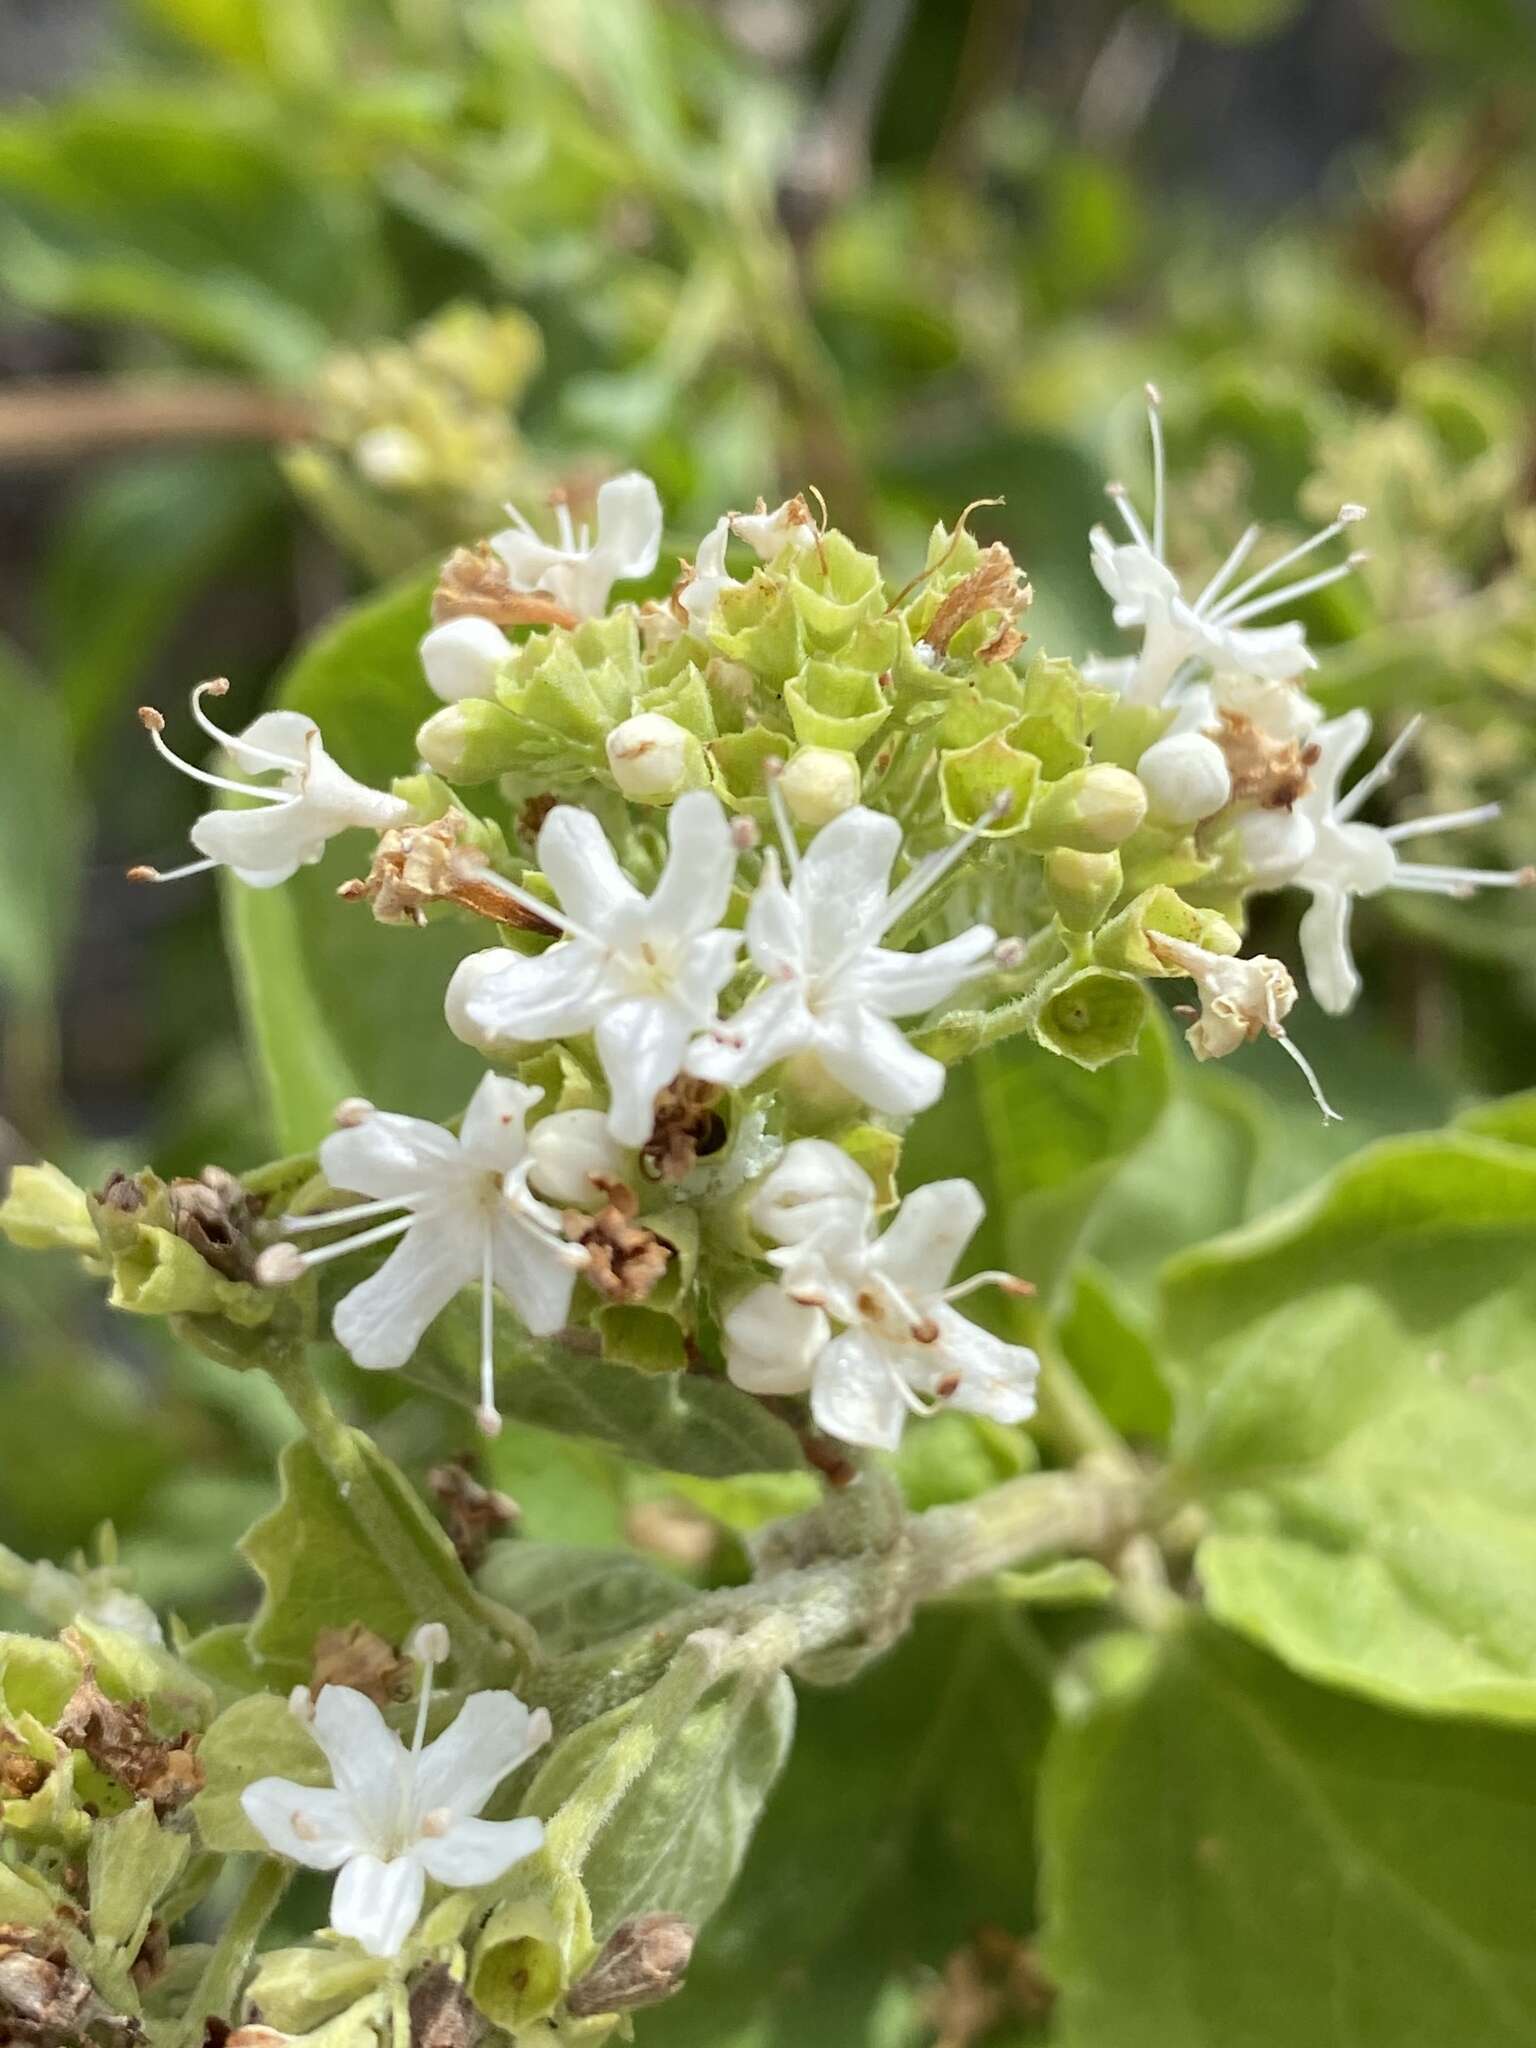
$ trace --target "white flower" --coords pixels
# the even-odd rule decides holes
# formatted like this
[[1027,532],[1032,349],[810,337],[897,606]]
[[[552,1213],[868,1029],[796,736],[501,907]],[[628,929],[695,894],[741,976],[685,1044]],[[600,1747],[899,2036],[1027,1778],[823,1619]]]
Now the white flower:
[[572,806],[551,811],[538,836],[538,862],[563,907],[557,912],[532,895],[525,902],[568,935],[533,958],[502,949],[472,955],[456,969],[445,1000],[448,1020],[456,1035],[485,1049],[523,1045],[592,1032],[610,1092],[609,1128],[622,1145],[641,1146],[651,1133],[655,1096],[679,1073],[691,1038],[713,1020],[717,995],[734,966],[741,935],[718,928],[729,900],[737,852],[725,814],[714,795],[698,790],[680,798],[669,815],[670,851],[663,873],[649,899],[625,876],[596,818]]
[[131,880],[169,882],[224,865],[242,882],[261,889],[286,882],[299,867],[319,861],[330,838],[352,826],[380,831],[408,819],[411,807],[404,801],[361,784],[343,772],[325,751],[317,724],[291,709],[264,712],[238,735],[223,733],[202,709],[203,697],[224,695],[228,683],[220,678],[199,684],[190,695],[193,718],[248,775],[280,771],[276,785],[237,781],[195,767],[175,754],[163,738],[164,717],[151,707],[140,707],[139,716],[159,754],[181,772],[203,785],[253,799],[266,808],[216,809],[197,819],[188,837],[204,858],[167,872],[141,865],[129,871]]
[[676,600],[691,628],[702,632],[721,594],[727,589],[742,588],[739,580],[731,576],[726,569],[726,560],[731,531],[731,515],[723,515],[700,542],[695,560]]
[[[1345,794],[1340,793],[1344,772],[1370,739],[1371,719],[1363,709],[1355,709],[1318,728],[1313,736],[1318,755],[1310,770],[1313,787],[1296,802],[1289,849],[1300,855],[1288,872],[1282,867],[1279,846],[1257,845],[1266,887],[1294,884],[1311,892],[1312,901],[1300,924],[1302,952],[1310,990],[1323,1009],[1337,1015],[1350,1009],[1361,987],[1348,940],[1353,899],[1395,889],[1462,898],[1481,887],[1522,887],[1533,881],[1533,870],[1479,870],[1404,861],[1396,846],[1413,838],[1489,821],[1499,814],[1498,804],[1409,820],[1383,829],[1356,821],[1356,813],[1390,776],[1421,722],[1414,719],[1374,767]],[[1251,832],[1243,834],[1246,848],[1254,850]]]
[[652,480],[633,470],[605,482],[598,492],[596,504],[597,537],[594,543],[585,524],[576,532],[564,501],[555,502],[559,544],[546,543],[519,513],[507,507],[515,526],[492,537],[491,544],[519,589],[545,592],[581,620],[606,612],[613,582],[648,577],[657,563],[663,524],[661,501]]
[[642,712],[622,721],[607,735],[606,752],[609,766],[620,793],[633,801],[668,802],[681,792],[689,779],[691,762],[701,754],[698,739],[676,721],[661,713]]
[[770,512],[761,496],[754,512],[749,514],[735,513],[729,515],[729,525],[736,535],[748,544],[763,562],[772,561],[789,541],[798,549],[814,547],[819,537],[817,528],[803,497],[797,495]]
[[902,840],[896,820],[856,805],[822,828],[801,857],[786,821],[780,827],[790,878],[786,887],[775,851],[769,850],[746,919],[746,947],[767,986],[688,1050],[687,1070],[703,1079],[739,1087],[789,1055],[810,1052],[840,1085],[869,1105],[891,1115],[912,1113],[936,1102],[945,1084],[942,1064],[914,1048],[891,1020],[931,1009],[977,970],[997,942],[993,929],[979,924],[940,945],[910,953],[884,948],[879,941],[970,845],[974,832],[918,865],[894,892],[889,887],[890,872]]
[[1224,755],[1214,741],[1201,732],[1170,733],[1145,750],[1137,761],[1136,774],[1146,791],[1149,810],[1155,821],[1172,825],[1195,824],[1225,807],[1231,795],[1231,778]]
[[856,1166],[836,1167],[825,1156],[837,1149],[808,1139],[792,1144],[761,1190],[752,1213],[760,1228],[776,1217],[794,1233],[782,1250],[768,1254],[782,1278],[754,1289],[726,1315],[724,1329],[728,1372],[734,1383],[755,1394],[809,1393],[817,1427],[846,1442],[894,1450],[909,1413],[928,1414],[944,1404],[1006,1423],[1023,1422],[1034,1412],[1038,1359],[1032,1350],[1004,1342],[955,1312],[951,1302],[980,1285],[999,1284],[1014,1292],[1029,1291],[1009,1275],[986,1273],[950,1286],[954,1265],[985,1213],[980,1195],[970,1182],[958,1179],[926,1185],[908,1196],[882,1237],[873,1237],[874,1188]]
[[[457,1136],[438,1124],[376,1110],[324,1138],[319,1149],[320,1166],[330,1184],[371,1198],[359,1204],[282,1220],[289,1234],[358,1223],[369,1227],[303,1255],[286,1243],[269,1247],[258,1262],[258,1279],[281,1285],[309,1268],[403,1233],[402,1240],[378,1270],[338,1301],[332,1321],[337,1340],[360,1367],[394,1369],[409,1361],[428,1325],[465,1286],[478,1282],[481,1290],[481,1427],[491,1435],[501,1426],[494,1406],[493,1291],[499,1289],[532,1334],[549,1335],[564,1325],[584,1251],[563,1239],[561,1215],[534,1196],[528,1184],[538,1159],[538,1135],[525,1132],[526,1113],[543,1091],[488,1073],[475,1090]],[[387,1222],[373,1219],[403,1209]]]
[[419,653],[427,683],[445,704],[473,698],[493,698],[497,678],[514,651],[511,643],[499,627],[489,620],[477,617],[451,619],[431,629],[420,642]]
[[331,1903],[330,1926],[379,1958],[397,1955],[420,1915],[427,1878],[458,1889],[488,1885],[543,1845],[543,1825],[536,1817],[494,1823],[476,1817],[499,1783],[549,1739],[550,1721],[543,1708],[531,1713],[510,1690],[472,1693],[451,1725],[430,1744],[423,1744],[431,1690],[431,1664],[427,1662],[412,1745],[408,1750],[367,1696],[348,1687],[327,1684],[310,1706],[301,1688],[298,1703],[331,1768],[333,1786],[313,1787],[271,1776],[251,1783],[240,1797],[244,1813],[274,1852],[315,1870],[339,1872]]
[[1198,1060],[1220,1058],[1255,1040],[1263,1032],[1275,1039],[1303,1074],[1325,1121],[1340,1120],[1325,1098],[1313,1068],[1282,1026],[1297,999],[1295,981],[1283,963],[1271,957],[1223,955],[1150,930],[1147,942],[1164,964],[1194,978],[1201,997],[1201,1010],[1185,1036]]
[[1180,670],[1189,660],[1273,681],[1292,678],[1315,664],[1298,621],[1256,628],[1248,622],[1342,578],[1358,563],[1359,557],[1276,588],[1273,579],[1365,515],[1361,506],[1345,505],[1334,522],[1229,590],[1229,584],[1252,550],[1261,528],[1250,525],[1203,591],[1187,600],[1164,557],[1165,464],[1158,395],[1148,386],[1148,410],[1154,458],[1154,509],[1150,533],[1120,484],[1109,488],[1131,539],[1118,544],[1102,525],[1090,534],[1091,566],[1112,602],[1115,625],[1143,633],[1140,653],[1128,663],[1092,663],[1086,671],[1095,680],[1115,683],[1129,702],[1160,705]]

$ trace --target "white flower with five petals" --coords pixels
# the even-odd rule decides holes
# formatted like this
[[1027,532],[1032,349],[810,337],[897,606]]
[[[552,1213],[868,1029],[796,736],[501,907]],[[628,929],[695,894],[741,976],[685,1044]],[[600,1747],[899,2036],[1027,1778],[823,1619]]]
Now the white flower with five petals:
[[333,1314],[334,1335],[356,1364],[369,1369],[396,1369],[409,1361],[427,1327],[462,1289],[475,1282],[481,1287],[481,1427],[495,1434],[493,1330],[494,1291],[499,1289],[532,1335],[550,1335],[566,1323],[576,1277],[587,1255],[564,1238],[560,1212],[539,1199],[531,1187],[546,1149],[553,1169],[568,1148],[558,1117],[526,1131],[526,1112],[542,1098],[542,1090],[488,1073],[477,1086],[457,1134],[423,1119],[372,1110],[322,1140],[320,1166],[331,1186],[368,1196],[362,1203],[283,1219],[289,1234],[361,1224],[359,1232],[303,1254],[287,1242],[270,1247],[257,1262],[259,1279],[281,1285],[316,1265],[399,1235],[402,1240],[377,1271],[341,1298]]
[[1357,812],[1391,775],[1421,722],[1413,719],[1373,769],[1341,795],[1343,775],[1370,738],[1370,714],[1358,708],[1319,727],[1311,737],[1318,753],[1310,769],[1311,788],[1297,800],[1284,829],[1284,849],[1270,843],[1273,835],[1261,824],[1239,826],[1265,888],[1293,884],[1309,891],[1313,901],[1301,920],[1300,939],[1309,988],[1322,1008],[1337,1015],[1349,1010],[1362,987],[1348,939],[1354,899],[1393,889],[1455,897],[1467,897],[1481,887],[1522,887],[1533,881],[1532,870],[1482,870],[1405,861],[1397,854],[1397,845],[1414,838],[1486,822],[1498,816],[1499,805],[1490,804],[1459,812],[1414,818],[1383,829],[1359,821]]
[[577,532],[564,501],[555,503],[558,542],[546,542],[520,514],[508,507],[514,526],[493,536],[490,543],[519,589],[546,593],[579,619],[598,617],[607,609],[613,583],[650,576],[658,559],[663,523],[662,505],[653,480],[636,470],[605,481],[596,495],[596,540],[585,525]]
[[929,949],[902,953],[879,943],[972,842],[970,833],[914,869],[894,891],[890,887],[890,872],[902,842],[897,821],[857,805],[822,827],[801,856],[786,821],[780,827],[791,872],[786,886],[775,851],[769,850],[746,919],[746,947],[767,985],[688,1050],[687,1071],[702,1079],[739,1087],[785,1057],[808,1052],[847,1091],[884,1114],[912,1114],[938,1100],[946,1074],[940,1062],[914,1048],[892,1020],[930,1010],[975,973],[996,945],[996,932],[982,924]]
[[821,1429],[845,1442],[894,1450],[909,1413],[926,1414],[946,1405],[1006,1423],[1023,1422],[1034,1412],[1038,1360],[1034,1351],[1001,1340],[956,1312],[951,1303],[980,1285],[996,1284],[1016,1293],[1029,1291],[1011,1276],[987,1272],[951,1286],[952,1269],[985,1213],[979,1192],[965,1179],[932,1183],[909,1194],[883,1235],[874,1237],[874,1187],[854,1163],[825,1141],[801,1140],[790,1145],[753,1203],[753,1220],[764,1235],[779,1237],[782,1248],[768,1255],[781,1280],[752,1289],[726,1316],[723,1327],[729,1377],[744,1390],[759,1394],[810,1393],[813,1418]]
[[493,1823],[477,1816],[502,1780],[548,1740],[551,1722],[543,1708],[532,1713],[510,1690],[472,1693],[451,1725],[430,1744],[423,1741],[431,1691],[428,1663],[413,1743],[408,1750],[367,1695],[344,1686],[326,1685],[312,1704],[302,1690],[294,1700],[331,1768],[332,1786],[316,1787],[270,1776],[251,1783],[240,1797],[245,1814],[274,1852],[314,1870],[339,1872],[331,1901],[330,1926],[377,1957],[396,1956],[420,1915],[427,1878],[457,1889],[489,1884],[542,1846],[544,1830],[536,1817]]
[[326,751],[316,722],[296,710],[264,712],[238,735],[218,728],[202,708],[203,697],[224,695],[229,684],[220,678],[197,685],[190,701],[194,720],[248,776],[278,771],[276,783],[241,782],[200,769],[175,754],[163,738],[164,717],[150,706],[138,713],[158,753],[180,772],[203,785],[253,800],[253,808],[216,808],[195,821],[188,837],[204,858],[167,872],[143,865],[130,870],[131,880],[172,881],[222,865],[248,886],[267,889],[287,881],[301,866],[318,862],[332,836],[354,827],[380,831],[403,823],[411,813],[407,802],[363,785],[340,769]]
[[624,874],[596,818],[578,808],[560,805],[549,814],[538,835],[537,863],[559,898],[559,911],[529,894],[521,899],[566,935],[537,957],[499,949],[470,955],[455,972],[446,998],[447,1021],[458,1036],[488,1053],[591,1032],[610,1090],[609,1127],[619,1143],[638,1147],[651,1135],[655,1097],[680,1071],[691,1040],[713,1021],[719,991],[733,970],[741,935],[721,928],[735,872],[736,848],[726,816],[713,794],[695,790],[671,808],[669,859],[649,898]]

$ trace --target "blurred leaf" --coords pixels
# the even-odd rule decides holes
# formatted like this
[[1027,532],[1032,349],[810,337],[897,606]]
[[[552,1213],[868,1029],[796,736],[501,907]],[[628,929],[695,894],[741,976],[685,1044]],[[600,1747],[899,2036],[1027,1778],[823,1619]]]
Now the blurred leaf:
[[1193,28],[1217,40],[1239,42],[1275,34],[1290,24],[1302,10],[1302,0],[1167,0],[1172,12]]
[[680,1603],[692,1590],[686,1582],[632,1551],[591,1549],[517,1539],[494,1543],[476,1581],[493,1598],[527,1620],[538,1633],[543,1651],[552,1656],[596,1643],[654,1621]]
[[1172,1402],[1160,1371],[1149,1322],[1119,1288],[1112,1273],[1088,1260],[1076,1267],[1071,1291],[1057,1330],[1068,1361],[1106,1419],[1124,1436],[1156,1442],[1165,1441],[1172,1419]]
[[1536,1999],[1536,1956],[1529,1939],[1529,1900],[1536,1892],[1536,1742],[1528,1735],[1385,1713],[1305,1684],[1241,1643],[1197,1624],[1139,1654],[1142,1676],[1059,1728],[1048,1754],[1043,1789],[1049,1973],[1061,1986],[1056,2038],[1067,2048],[1399,2048],[1438,2048],[1460,2039],[1485,2048],[1524,2048]]
[[37,1006],[50,994],[73,925],[88,828],[75,779],[60,698],[31,681],[13,652],[0,643],[0,719],[6,735],[6,799],[0,807],[0,868],[5,884],[0,893],[0,982],[24,1005]]
[[1212,1521],[1196,1562],[1211,1610],[1310,1676],[1422,1712],[1536,1719],[1536,1157],[1495,1140],[1450,1136],[1386,1141],[1347,1163],[1317,1190],[1267,1218],[1174,1260],[1165,1279],[1166,1320],[1177,1392],[1179,1469]]

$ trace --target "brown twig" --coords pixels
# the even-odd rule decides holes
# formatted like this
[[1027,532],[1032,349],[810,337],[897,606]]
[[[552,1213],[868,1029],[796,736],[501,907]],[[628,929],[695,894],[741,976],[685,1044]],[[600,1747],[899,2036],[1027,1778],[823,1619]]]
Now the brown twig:
[[311,428],[310,410],[298,397],[225,380],[172,381],[155,378],[25,380],[0,393],[0,465],[60,462],[110,449],[176,441],[203,440],[284,441],[301,437]]

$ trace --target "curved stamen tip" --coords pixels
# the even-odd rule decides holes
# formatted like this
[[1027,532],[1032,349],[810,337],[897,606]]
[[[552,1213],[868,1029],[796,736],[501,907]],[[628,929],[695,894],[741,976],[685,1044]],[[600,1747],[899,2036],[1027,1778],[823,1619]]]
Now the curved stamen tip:
[[1125,498],[1127,494],[1127,488],[1124,483],[1118,480],[1111,480],[1104,485],[1105,496],[1118,500]]
[[759,830],[754,820],[747,816],[739,816],[731,821],[730,831],[732,842],[738,851],[750,851],[758,845],[760,838]]
[[1035,1283],[1010,1274],[1004,1274],[995,1282],[1001,1291],[1014,1297],[1025,1298],[1034,1296],[1038,1291]]
[[1536,865],[1527,865],[1516,871],[1514,886],[1521,889],[1536,886]]
[[1374,559],[1370,550],[1354,550],[1347,556],[1345,566],[1349,568],[1357,568]]
[[154,733],[163,732],[166,722],[162,713],[153,706],[141,705],[137,711],[138,719],[145,730]]
[[940,1334],[939,1325],[932,1317],[922,1317],[910,1326],[910,1334],[913,1340],[924,1345],[931,1344],[937,1341]]
[[1147,404],[1155,409],[1162,407],[1163,399],[1159,387],[1153,382],[1149,380],[1143,386]]
[[292,1285],[304,1276],[305,1264],[303,1256],[293,1244],[279,1243],[266,1248],[256,1259],[253,1270],[256,1283],[261,1287],[274,1288]]
[[995,797],[977,821],[978,827],[983,827],[996,822],[1007,815],[1014,805],[1014,792],[1005,789]]
[[159,870],[149,864],[139,864],[126,869],[126,878],[132,882],[142,884],[160,882],[163,878]]
[[477,1408],[475,1418],[478,1429],[488,1438],[495,1438],[502,1432],[503,1420],[497,1409],[492,1405],[484,1404]]
[[210,696],[221,697],[228,693],[230,686],[228,678],[212,678],[197,684],[192,692],[194,700],[199,699],[206,695]]
[[338,1129],[354,1128],[374,1114],[374,1104],[362,1096],[351,1096],[340,1101],[333,1110],[333,1122]]
[[786,764],[782,756],[772,755],[765,758],[763,765],[763,772],[766,779],[774,781],[781,777],[785,771]]
[[422,1623],[412,1636],[408,1653],[414,1661],[424,1664],[438,1664],[447,1661],[452,1647],[446,1626],[437,1622]]
[[1021,966],[1026,956],[1026,950],[1023,940],[1009,935],[999,940],[994,949],[994,964],[1001,971],[1011,971]]
[[1337,521],[1341,526],[1357,523],[1368,516],[1368,508],[1362,504],[1351,502],[1340,506],[1337,515]]

